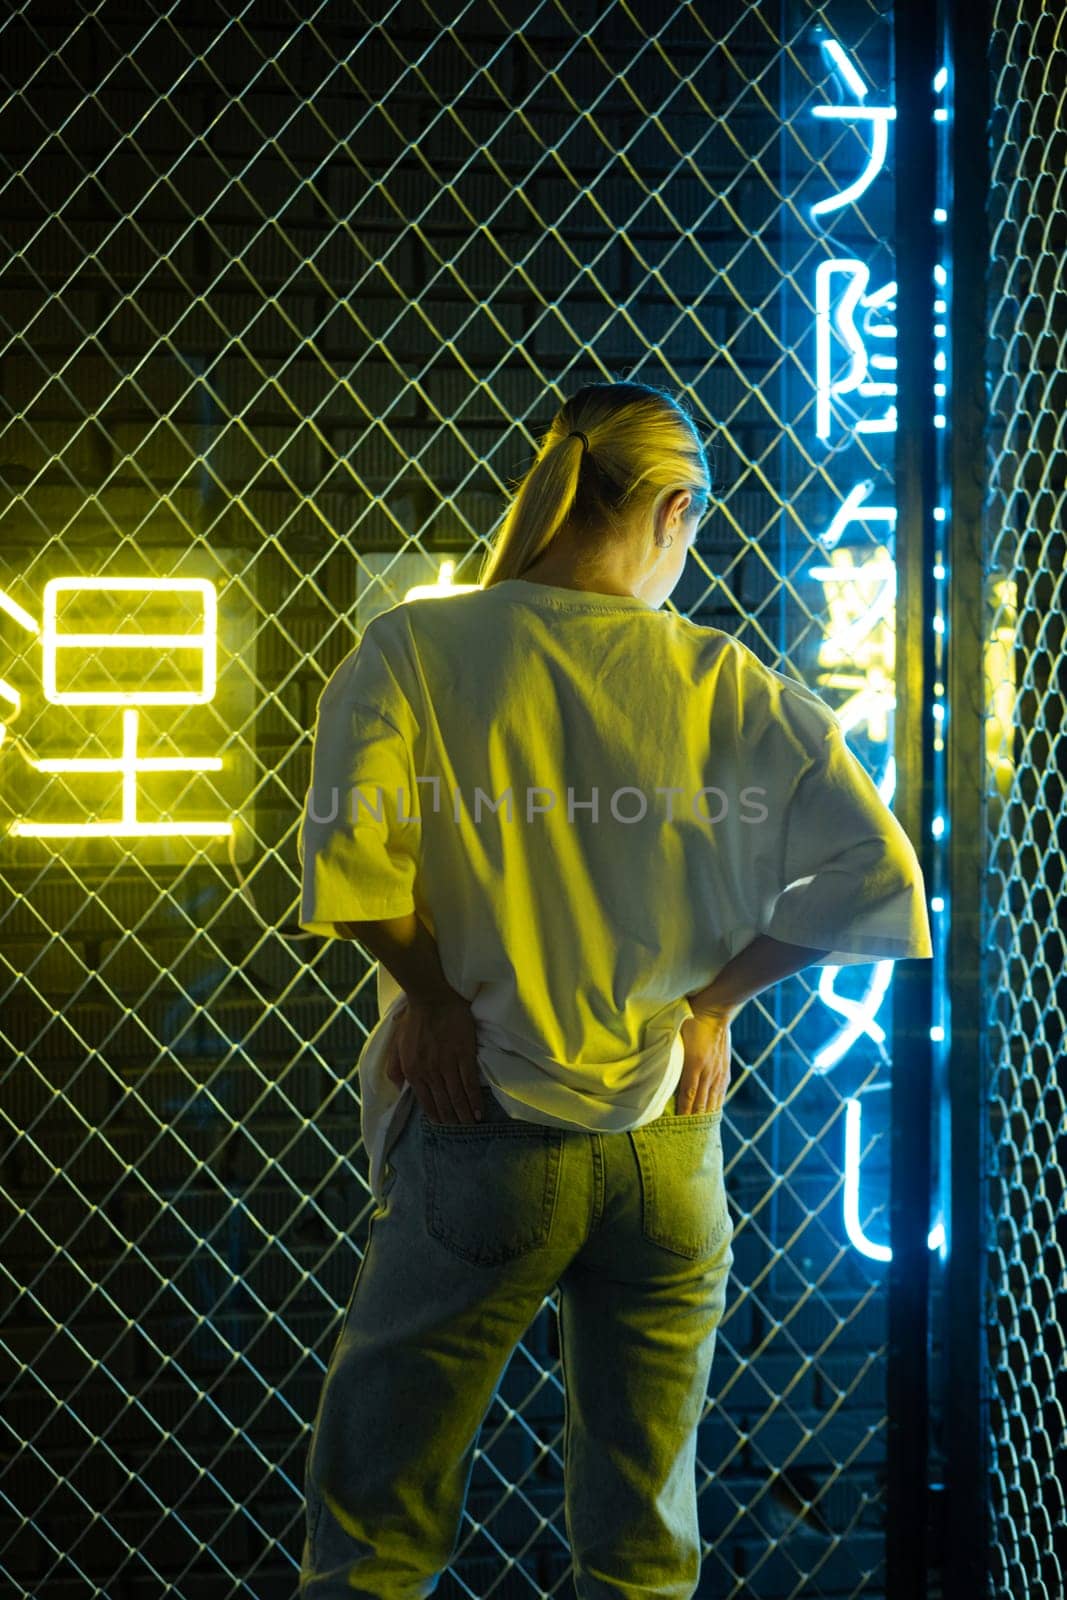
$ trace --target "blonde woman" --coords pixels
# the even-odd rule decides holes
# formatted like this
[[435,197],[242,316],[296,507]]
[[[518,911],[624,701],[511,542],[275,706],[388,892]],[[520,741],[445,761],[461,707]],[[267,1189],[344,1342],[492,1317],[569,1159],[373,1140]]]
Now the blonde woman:
[[770,669],[732,636],[664,610],[713,493],[705,452],[689,412],[664,389],[623,381],[587,386],[562,405],[514,496],[475,591],[403,603],[374,618],[321,694],[301,839],[303,928],[358,941],[378,959],[381,1018],[359,1057],[363,1132],[377,1206],[317,1408],[306,1466],[307,1528],[299,1590],[304,1600],[430,1596],[456,1549],[479,1429],[516,1344],[557,1287],[565,1405],[565,1519],[580,1599],[693,1596],[702,1564],[695,1477],[696,1442],[733,1254],[720,1125],[731,1072],[730,1023],[746,1000],[803,966],[931,956],[923,881],[913,846],[848,748],[834,713],[804,685]]

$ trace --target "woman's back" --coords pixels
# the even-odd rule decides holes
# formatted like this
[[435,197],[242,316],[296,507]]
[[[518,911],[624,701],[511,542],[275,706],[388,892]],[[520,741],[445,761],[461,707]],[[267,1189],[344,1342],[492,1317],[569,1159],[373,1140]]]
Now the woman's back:
[[[330,681],[320,703],[311,802],[300,842],[305,875],[302,925],[327,933],[333,921],[399,916],[415,908],[434,934],[449,985],[470,999],[478,1031],[480,1072],[513,1115],[603,1130],[633,1127],[663,1108],[657,1103],[677,1075],[666,1071],[693,993],[760,932],[824,949],[835,964],[929,953],[921,877],[912,847],[846,745],[833,713],[812,692],[766,667],[735,639],[629,596],[556,588],[519,579],[461,595],[415,600],[376,617]],[[343,795],[334,821],[314,822],[331,813],[331,788]]]

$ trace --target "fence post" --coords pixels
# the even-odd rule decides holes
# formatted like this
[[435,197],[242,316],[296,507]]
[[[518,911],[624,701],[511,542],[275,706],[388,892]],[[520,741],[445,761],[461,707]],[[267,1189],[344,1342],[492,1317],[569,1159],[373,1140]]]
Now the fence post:
[[[915,845],[929,885],[931,875],[933,614],[931,535],[935,497],[932,413],[935,156],[933,79],[937,68],[936,6],[898,3],[894,10],[895,93],[898,406],[896,457],[897,667],[895,729],[895,812]],[[932,1093],[931,1024],[934,962],[913,962],[899,966],[893,983],[890,1225],[886,1571],[888,1600],[927,1600],[930,1563],[928,1460],[928,1370]]]
[[984,1353],[987,1197],[984,1170],[987,1029],[983,1026],[981,890],[985,881],[985,608],[982,527],[986,465],[985,410],[988,142],[988,47],[990,22],[986,0],[947,0],[947,52],[951,83],[948,161],[952,200],[949,219],[951,262],[948,484],[950,503],[948,552],[946,784],[951,825],[947,843],[949,923],[944,974],[952,1013],[948,1059],[950,1119],[947,1235],[944,1274],[943,1393],[933,1398],[944,1429],[947,1490],[943,1581],[945,1600],[969,1600],[987,1593],[989,1540],[987,1523],[988,1399]]

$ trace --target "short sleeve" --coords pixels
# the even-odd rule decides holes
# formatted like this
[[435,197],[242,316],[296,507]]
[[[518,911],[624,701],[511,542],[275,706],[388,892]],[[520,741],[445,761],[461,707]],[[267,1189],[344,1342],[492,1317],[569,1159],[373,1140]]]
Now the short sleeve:
[[298,838],[301,884],[299,925],[310,932],[336,937],[338,922],[384,919],[403,916],[415,910],[414,885],[419,853],[418,793],[410,747],[412,717],[374,619],[365,630],[359,646],[340,664],[324,688],[318,704],[312,749],[311,772]]
[[923,875],[912,843],[850,748],[835,714],[811,690],[790,684],[778,698],[785,775],[784,802],[779,809],[779,826],[768,816],[762,865],[756,920],[759,932],[782,941],[827,951],[814,964],[841,965],[933,955]]

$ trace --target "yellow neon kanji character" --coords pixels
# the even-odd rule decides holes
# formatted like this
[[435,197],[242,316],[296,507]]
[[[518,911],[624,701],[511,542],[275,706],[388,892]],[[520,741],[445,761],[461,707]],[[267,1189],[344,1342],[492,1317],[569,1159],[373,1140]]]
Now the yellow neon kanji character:
[[[138,754],[141,708],[149,706],[205,704],[214,697],[216,687],[217,599],[213,583],[203,579],[77,577],[52,579],[45,585],[42,626],[7,596],[1,596],[4,609],[41,638],[44,698],[55,705],[122,706],[122,754],[115,757],[71,757],[30,760],[29,765],[41,772],[117,772],[122,774],[122,813],[119,819],[72,823],[37,823],[20,819],[11,825],[11,834],[36,837],[201,835],[224,836],[234,832],[230,820],[144,823],[137,817],[137,778],[141,772],[220,770],[221,758],[146,757]],[[59,615],[59,596],[83,591],[140,594],[192,593],[199,596],[203,613],[200,628],[192,632],[88,631],[61,627]],[[195,650],[199,655],[200,687],[155,688],[143,683],[134,689],[61,687],[61,652],[167,649]],[[18,693],[5,683],[0,688],[0,697],[18,708]]]

